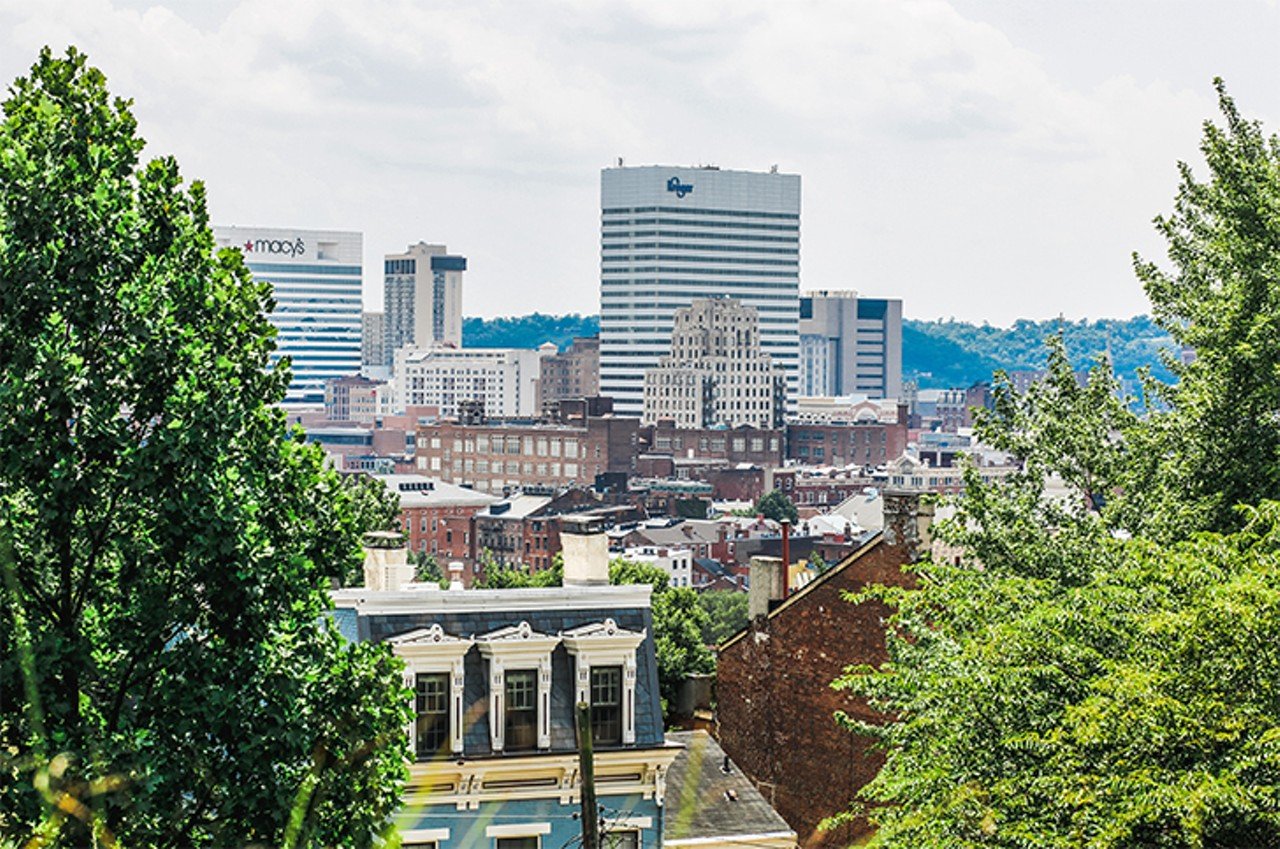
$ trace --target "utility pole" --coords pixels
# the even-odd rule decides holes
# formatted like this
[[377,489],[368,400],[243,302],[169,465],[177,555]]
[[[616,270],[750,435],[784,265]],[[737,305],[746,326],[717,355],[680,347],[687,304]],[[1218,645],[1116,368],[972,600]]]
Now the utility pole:
[[576,710],[577,724],[577,740],[579,752],[579,768],[581,788],[582,849],[600,849],[598,820],[599,814],[596,801],[594,775],[594,768],[589,703],[579,702]]

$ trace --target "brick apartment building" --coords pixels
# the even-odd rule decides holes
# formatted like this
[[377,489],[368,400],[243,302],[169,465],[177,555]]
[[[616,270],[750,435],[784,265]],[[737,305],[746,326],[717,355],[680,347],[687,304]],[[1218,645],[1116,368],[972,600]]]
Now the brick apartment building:
[[780,429],[769,429],[749,427],[728,428],[677,428],[670,420],[640,427],[638,438],[641,452],[655,454],[670,454],[675,458],[708,461],[720,461],[729,466],[746,463],[768,468],[782,465],[784,432]]
[[417,431],[416,461],[419,472],[496,495],[520,489],[546,490],[563,486],[593,486],[597,475],[611,473],[634,474],[638,420],[586,413],[579,418],[566,416],[560,421],[547,423],[507,421],[472,423],[449,421],[420,425]]
[[410,551],[434,555],[443,568],[452,560],[469,561],[472,556],[472,522],[475,515],[497,501],[496,497],[466,489],[421,475],[385,475],[378,477],[388,489],[396,493],[400,501],[400,522]]
[[546,414],[556,402],[599,396],[600,372],[600,341],[598,336],[584,337],[575,337],[565,351],[544,356],[541,361],[538,389],[538,408]]
[[896,422],[874,420],[845,423],[796,423],[787,427],[787,458],[809,465],[845,466],[850,465],[874,466],[883,464],[900,456],[906,450],[908,439],[908,407],[904,404],[898,406]]
[[854,606],[843,595],[871,584],[908,585],[911,579],[900,570],[928,540],[929,507],[914,492],[885,492],[885,530],[814,581],[786,597],[780,559],[758,558],[752,560],[750,625],[720,646],[717,676],[717,721],[721,745],[797,833],[803,846],[848,847],[868,832],[862,821],[826,833],[818,830],[820,820],[846,808],[858,790],[874,777],[884,761],[866,740],[836,725],[833,715],[838,709],[855,718],[875,722],[883,719],[858,698],[829,686],[849,664],[878,664],[886,661],[882,623],[890,611],[875,601]]

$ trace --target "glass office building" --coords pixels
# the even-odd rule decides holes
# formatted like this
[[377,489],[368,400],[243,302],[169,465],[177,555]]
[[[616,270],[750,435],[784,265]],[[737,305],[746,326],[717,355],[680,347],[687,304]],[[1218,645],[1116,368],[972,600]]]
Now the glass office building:
[[237,227],[213,227],[218,246],[239,247],[254,278],[272,283],[276,307],[269,320],[277,329],[277,349],[272,359],[273,366],[283,355],[292,358],[292,379],[284,403],[294,405],[323,404],[325,380],[360,373],[362,350],[362,234],[357,232]]
[[601,175],[602,231],[600,377],[601,395],[613,396],[617,413],[640,416],[643,400],[644,375],[670,348],[675,311],[702,297],[731,297],[758,310],[762,348],[785,372],[789,410],[798,390],[799,336],[800,175],[660,166],[604,168]]

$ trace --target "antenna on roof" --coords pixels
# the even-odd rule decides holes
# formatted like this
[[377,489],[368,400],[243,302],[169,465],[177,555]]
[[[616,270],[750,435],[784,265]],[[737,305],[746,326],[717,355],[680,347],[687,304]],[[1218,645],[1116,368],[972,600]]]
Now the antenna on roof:
[[768,173],[774,174],[778,173],[778,168],[779,168],[778,164],[772,164],[770,167],[770,172]]
[[617,167],[623,167],[624,164],[624,160],[622,156],[618,156],[616,160],[617,164]]

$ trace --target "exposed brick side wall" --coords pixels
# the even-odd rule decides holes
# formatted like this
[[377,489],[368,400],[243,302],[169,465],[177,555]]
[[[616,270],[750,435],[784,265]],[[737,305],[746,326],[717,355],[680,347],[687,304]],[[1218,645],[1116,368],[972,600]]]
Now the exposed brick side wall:
[[806,847],[844,847],[866,831],[865,823],[820,833],[816,826],[825,817],[845,809],[857,790],[873,778],[883,759],[869,749],[869,742],[841,729],[832,718],[837,709],[866,720],[877,718],[862,702],[829,686],[848,664],[886,661],[882,623],[888,610],[877,602],[854,606],[842,599],[842,592],[859,590],[869,583],[904,584],[902,549],[877,541],[857,559],[770,616],[755,620],[743,636],[720,654],[717,676],[719,742],[795,830]]

